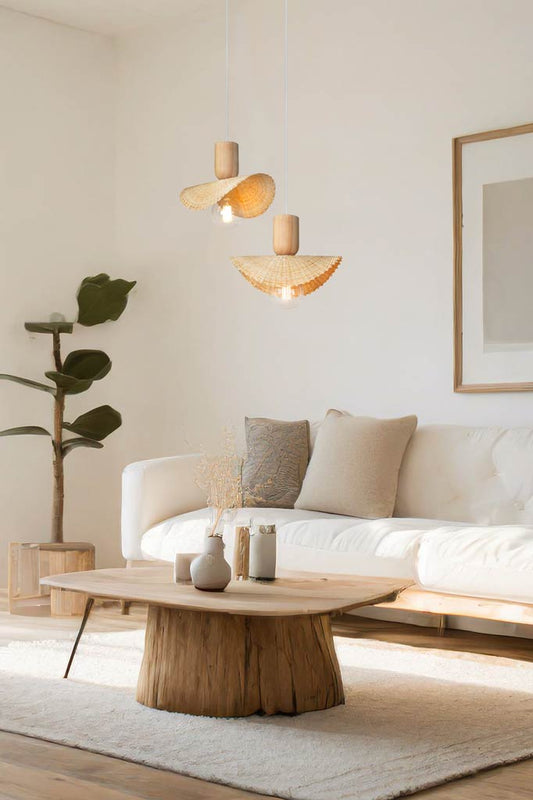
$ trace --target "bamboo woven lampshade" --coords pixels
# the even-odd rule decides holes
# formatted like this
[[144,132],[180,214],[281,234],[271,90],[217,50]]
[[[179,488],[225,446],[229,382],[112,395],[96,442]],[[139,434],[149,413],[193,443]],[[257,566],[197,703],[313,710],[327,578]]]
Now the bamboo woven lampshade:
[[221,207],[226,203],[230,204],[234,214],[239,217],[257,217],[265,212],[272,202],[276,193],[276,186],[273,179],[264,172],[259,172],[252,175],[239,175],[239,145],[235,142],[215,142],[215,174],[218,180],[207,183],[201,183],[196,186],[189,186],[181,192],[180,199],[184,206],[197,210],[208,208],[217,204]]
[[298,296],[312,293],[326,282],[336,270],[342,260],[342,256],[314,256],[296,255],[299,248],[299,217],[283,213],[274,217],[274,255],[232,257],[232,262],[249,283],[261,291],[279,297],[283,300],[290,300]]
[[263,214],[271,204],[275,195],[275,183],[270,175],[263,173],[258,173],[247,176],[238,176],[239,167],[238,144],[234,142],[223,141],[215,143],[215,174],[218,180],[189,187],[182,190],[180,197],[183,204],[190,209],[199,210],[206,209],[217,204],[221,207],[226,203],[230,205],[235,215],[244,218],[251,218]]
[[239,147],[237,143],[229,140],[230,44],[230,34],[229,23],[230,15],[229,0],[225,0],[225,140],[215,142],[215,175],[218,180],[185,188],[180,194],[181,201],[188,209],[203,210],[211,207],[216,220],[228,223],[233,221],[234,217],[251,218],[261,215],[270,207],[275,195],[275,183],[271,176],[262,172],[246,176],[239,176]]
[[274,255],[264,256],[238,256],[231,259],[234,265],[251,285],[265,293],[279,297],[288,307],[298,296],[310,294],[323,285],[336,270],[342,260],[342,256],[307,256],[297,255],[299,247],[299,217],[287,213],[288,205],[288,0],[284,0],[284,145],[283,149],[284,163],[284,203],[285,213],[274,217],[273,234],[273,243]]

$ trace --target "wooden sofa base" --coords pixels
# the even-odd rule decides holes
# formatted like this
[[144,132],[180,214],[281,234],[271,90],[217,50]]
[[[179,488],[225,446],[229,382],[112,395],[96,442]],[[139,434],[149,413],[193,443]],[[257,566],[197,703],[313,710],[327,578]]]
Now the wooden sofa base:
[[380,604],[376,607],[402,611],[408,611],[434,615],[438,615],[443,618],[439,627],[445,627],[445,618],[449,616],[460,616],[493,621],[533,625],[533,604],[526,604],[467,596],[454,595],[432,592],[414,587],[404,590],[393,602]]

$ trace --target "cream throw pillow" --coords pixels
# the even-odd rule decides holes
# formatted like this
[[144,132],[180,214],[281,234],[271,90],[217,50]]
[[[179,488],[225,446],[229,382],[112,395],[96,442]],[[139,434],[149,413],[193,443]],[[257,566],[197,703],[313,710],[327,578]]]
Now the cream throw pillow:
[[395,504],[399,470],[406,447],[417,425],[417,416],[411,416],[395,419],[383,420],[366,417],[356,417],[334,410],[329,410],[319,430],[313,452],[295,508],[326,512],[342,515],[373,519],[392,516]]

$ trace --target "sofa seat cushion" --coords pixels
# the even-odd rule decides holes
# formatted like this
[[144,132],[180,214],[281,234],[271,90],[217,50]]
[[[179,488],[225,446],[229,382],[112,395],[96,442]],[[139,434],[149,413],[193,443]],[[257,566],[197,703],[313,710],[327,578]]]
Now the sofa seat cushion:
[[[142,537],[141,547],[144,558],[169,561],[173,562],[177,552],[202,552],[206,527],[211,523],[210,509],[203,508],[167,519],[150,528]],[[279,530],[285,525],[295,520],[304,521],[320,518],[339,519],[334,515],[325,513],[292,509],[270,508],[253,509],[249,508],[242,508],[237,510],[232,526],[223,534],[227,549],[226,556],[228,559],[228,550],[233,550],[232,534],[234,525],[247,524],[252,517],[255,521],[276,524]]]
[[[447,524],[430,520],[389,518],[370,520],[299,509],[262,509],[254,510],[253,517],[256,522],[276,523],[278,532],[277,547],[278,566],[283,569],[345,574],[415,578],[418,547],[423,536],[437,525]],[[144,557],[150,559],[159,559],[173,562],[176,552],[201,552],[209,515],[208,509],[202,509],[165,520],[144,533],[141,545]],[[233,547],[233,525],[225,531],[226,559],[231,562]],[[238,510],[234,524],[243,524],[250,519],[250,508]]]
[[422,587],[431,591],[533,603],[533,526],[527,525],[482,526],[448,525],[439,528],[437,522],[435,529],[423,537],[420,543],[417,565],[416,580]]
[[285,569],[384,577],[402,577],[415,580],[418,549],[424,535],[435,527],[435,520],[386,518],[372,520],[350,517],[338,517],[333,519],[291,522],[282,527],[278,534],[278,563]]

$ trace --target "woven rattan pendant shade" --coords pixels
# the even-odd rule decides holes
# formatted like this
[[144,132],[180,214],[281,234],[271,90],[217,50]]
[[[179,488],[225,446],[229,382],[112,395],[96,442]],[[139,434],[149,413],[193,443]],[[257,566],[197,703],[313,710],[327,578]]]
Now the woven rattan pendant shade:
[[312,293],[326,282],[336,270],[342,260],[342,256],[314,256],[296,255],[299,243],[299,220],[297,216],[284,214],[274,217],[274,246],[275,254],[267,256],[238,256],[231,259],[234,265],[251,285],[263,292],[286,299]]
[[262,172],[246,176],[239,176],[239,150],[237,142],[229,141],[229,96],[230,84],[229,21],[230,15],[229,0],[225,0],[225,123],[226,141],[215,142],[215,175],[218,180],[187,187],[180,194],[180,200],[188,209],[201,210],[217,206],[223,212],[228,205],[230,211],[229,219],[222,218],[224,222],[230,222],[233,216],[244,218],[253,218],[262,214],[270,207],[275,195],[275,183],[271,176]]
[[292,289],[295,295],[312,293],[326,282],[336,270],[341,261],[341,256],[272,256],[253,256],[233,257],[232,262],[251,285],[263,292],[276,296],[281,296],[284,289]]
[[[274,255],[260,256],[236,256],[231,259],[234,265],[251,285],[265,293],[276,296],[288,304],[299,296],[310,294],[323,285],[331,276],[342,261],[342,256],[297,255],[299,247],[299,217],[285,213],[274,217],[273,238]],[[284,0],[284,165],[285,178],[284,182],[285,196],[284,200],[285,212],[288,208],[288,0]]]
[[248,176],[236,176],[185,188],[180,195],[181,202],[188,208],[196,210],[206,209],[216,204],[220,204],[224,201],[229,202],[235,215],[245,218],[250,218],[258,216],[265,212],[271,204],[275,195],[275,182],[268,174],[259,173]]

